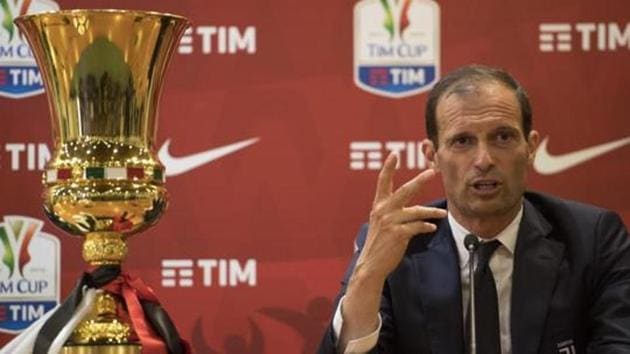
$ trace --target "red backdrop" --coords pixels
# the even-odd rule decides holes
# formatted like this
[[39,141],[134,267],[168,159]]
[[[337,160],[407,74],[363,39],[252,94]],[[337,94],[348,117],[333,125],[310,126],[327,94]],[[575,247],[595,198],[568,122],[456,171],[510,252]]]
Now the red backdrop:
[[[353,61],[354,50],[353,1],[326,1],[250,0],[231,2],[126,1],[125,7],[177,13],[190,18],[193,28],[170,63],[160,106],[158,149],[170,138],[169,154],[182,157],[255,137],[255,143],[216,160],[167,179],[171,206],[157,226],[129,240],[130,252],[125,268],[151,284],[183,333],[199,353],[277,353],[313,352],[330,315],[331,303],[350,256],[356,231],[369,212],[377,171],[350,162],[380,161],[394,142],[405,142],[404,161],[396,178],[399,183],[417,174],[421,161],[406,162],[409,154],[425,136],[423,118],[426,92],[397,99],[368,92],[355,85]],[[575,2],[570,0],[513,2],[483,1],[439,1],[438,61],[434,63],[440,75],[464,64],[479,63],[502,67],[513,73],[529,91],[534,111],[534,126],[548,141],[548,154],[559,156],[611,142],[619,143],[561,171],[531,171],[530,188],[614,209],[630,223],[629,190],[630,126],[627,119],[630,106],[630,4],[624,0]],[[51,142],[47,97],[40,94],[22,98],[0,97],[0,217],[15,215],[46,219],[41,210],[41,174],[36,159],[45,157],[46,148],[30,148]],[[86,266],[80,257],[80,239],[68,236],[47,221],[42,230],[60,239],[60,296],[64,299]],[[56,1],[60,9],[121,7],[121,2],[103,1]],[[0,67],[10,65],[8,28],[0,27]],[[441,185],[436,179],[423,192],[417,203],[442,197]],[[352,142],[377,143],[372,155],[361,153]],[[242,42],[230,54],[229,41],[239,35]],[[184,260],[185,272],[164,260]],[[226,30],[227,48],[222,54],[221,29]],[[0,323],[11,320],[10,312],[0,313]],[[13,338],[11,334],[1,333],[0,345]],[[15,7],[22,1],[3,0]],[[0,282],[8,273],[0,272]]]

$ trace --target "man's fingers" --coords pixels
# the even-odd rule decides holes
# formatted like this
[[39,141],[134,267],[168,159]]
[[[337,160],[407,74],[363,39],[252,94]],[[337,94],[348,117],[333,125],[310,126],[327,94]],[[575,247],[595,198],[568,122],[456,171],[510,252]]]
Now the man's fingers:
[[435,224],[423,221],[414,221],[416,222],[411,222],[401,225],[406,235],[411,238],[416,235],[434,232],[437,228]]
[[435,176],[437,172],[432,169],[427,169],[412,179],[407,182],[396,191],[392,196],[393,200],[392,201],[395,205],[402,206],[406,205],[418,192],[424,184]]
[[382,168],[380,171],[377,182],[377,186],[374,201],[375,203],[384,199],[391,195],[393,188],[393,178],[395,169],[398,159],[396,153],[390,153],[386,159]]
[[410,222],[426,220],[431,219],[438,219],[446,217],[447,213],[445,209],[435,208],[433,207],[417,206],[410,207],[404,208],[392,216],[392,221],[400,223],[406,223]]

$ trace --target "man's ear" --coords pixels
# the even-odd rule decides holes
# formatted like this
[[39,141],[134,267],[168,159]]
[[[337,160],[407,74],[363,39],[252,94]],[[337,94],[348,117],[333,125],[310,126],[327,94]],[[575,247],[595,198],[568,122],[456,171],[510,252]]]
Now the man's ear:
[[437,154],[437,150],[436,146],[432,140],[428,139],[424,139],[422,143],[422,150],[425,157],[425,161],[428,163],[428,167],[433,169],[439,172],[439,164]]
[[537,131],[533,130],[529,133],[527,141],[528,147],[528,161],[531,166],[535,160],[535,156],[537,148],[539,144],[539,134]]

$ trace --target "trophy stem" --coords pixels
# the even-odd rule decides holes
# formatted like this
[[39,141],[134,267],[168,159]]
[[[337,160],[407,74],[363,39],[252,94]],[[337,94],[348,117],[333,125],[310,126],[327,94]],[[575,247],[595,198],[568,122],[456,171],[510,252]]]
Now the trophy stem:
[[[120,305],[118,299],[106,292],[101,292],[96,296],[95,305],[91,314],[78,325],[73,332],[71,341],[64,346],[61,354],[141,354],[141,346],[137,343],[130,342],[131,326],[121,320],[117,314],[117,309]],[[115,265],[120,265],[126,257],[128,251],[124,235],[118,232],[99,231],[86,233],[83,245],[83,259],[92,266]]]
[[126,257],[128,251],[123,234],[118,232],[106,232],[100,231],[98,232],[91,232],[86,234],[83,244],[83,259],[92,266],[111,265],[119,265]]
[[[119,305],[114,297],[110,294],[106,292],[102,292],[97,295],[94,307],[91,314],[77,326],[73,332],[71,343],[67,344],[66,347],[73,347],[78,350],[81,347],[99,345],[125,344],[129,346],[138,346],[138,344],[130,343],[131,326],[117,318],[116,310]],[[128,351],[123,352],[128,354]]]

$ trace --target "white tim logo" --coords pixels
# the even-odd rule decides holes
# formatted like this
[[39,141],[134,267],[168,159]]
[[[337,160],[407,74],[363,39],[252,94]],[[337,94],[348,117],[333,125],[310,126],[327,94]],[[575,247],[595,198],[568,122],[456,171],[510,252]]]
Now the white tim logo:
[[[235,26],[198,26],[196,27],[187,29],[181,39],[178,49],[179,54],[187,55],[192,54],[197,50],[201,50],[201,53],[205,55],[215,54],[237,54],[239,53],[256,54],[256,28],[253,26],[248,26],[242,29]],[[196,45],[194,43],[201,43]]]
[[392,152],[398,155],[399,160],[398,169],[402,166],[410,170],[417,169],[426,169],[426,162],[422,150],[423,143],[418,141],[388,141],[384,142],[376,141],[355,141],[350,143],[350,150],[349,154],[350,160],[349,166],[351,170],[377,170],[381,169],[385,158]]
[[540,24],[539,29],[540,32],[539,37],[539,49],[543,52],[552,52],[556,51],[565,52],[571,51],[571,25],[568,23],[546,23]]
[[594,46],[599,51],[615,51],[619,48],[623,48],[630,49],[630,23],[626,24],[623,32],[621,29],[621,25],[614,23],[592,23],[585,22],[575,24],[575,30],[580,33],[581,41],[581,47],[583,51],[592,51]]
[[210,288],[216,284],[220,287],[236,287],[242,284],[246,284],[251,287],[257,286],[257,264],[255,259],[248,259],[243,265],[236,259],[198,259],[197,266],[203,270],[203,285]]
[[48,147],[45,143],[5,143],[5,151],[9,158],[5,160],[5,164],[9,164],[11,171],[18,171],[26,167],[29,171],[40,170],[44,170],[46,164],[51,157],[50,149]]
[[162,261],[162,287],[192,287],[194,284],[195,269],[201,270],[202,285],[205,287],[236,287],[244,285],[252,287],[257,286],[257,263],[255,259],[248,259],[242,263],[236,259],[197,259],[196,261],[191,259],[166,259]]
[[355,170],[361,170],[365,169],[374,170],[379,170],[382,166],[382,144],[377,141],[368,141],[364,142],[350,142],[350,169]]
[[595,50],[602,52],[609,51],[617,51],[620,49],[630,50],[630,22],[624,25],[612,22],[606,23],[583,22],[573,24],[569,23],[543,23],[539,25],[539,48],[541,52],[570,52],[575,49],[573,45],[573,39],[578,38],[580,51],[587,52]]
[[189,259],[168,259],[162,261],[162,287],[193,287],[193,260]]

